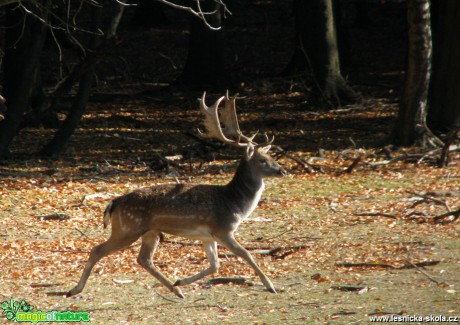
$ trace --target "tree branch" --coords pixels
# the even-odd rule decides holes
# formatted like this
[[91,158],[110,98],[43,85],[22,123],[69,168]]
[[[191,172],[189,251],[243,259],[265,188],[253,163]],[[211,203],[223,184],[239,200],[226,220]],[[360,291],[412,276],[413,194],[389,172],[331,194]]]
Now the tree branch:
[[[185,11],[197,17],[202,20],[205,25],[212,30],[220,30],[222,26],[216,27],[214,27],[207,22],[206,16],[212,15],[215,14],[215,11],[211,12],[202,12],[200,4],[200,0],[196,0],[196,5],[197,3],[198,10],[194,10],[194,9],[190,7],[177,4],[174,3],[167,0],[155,0],[164,4],[179,10]],[[228,9],[223,3],[222,1],[218,1],[218,3],[224,6],[224,11],[230,14],[232,13],[228,10]]]

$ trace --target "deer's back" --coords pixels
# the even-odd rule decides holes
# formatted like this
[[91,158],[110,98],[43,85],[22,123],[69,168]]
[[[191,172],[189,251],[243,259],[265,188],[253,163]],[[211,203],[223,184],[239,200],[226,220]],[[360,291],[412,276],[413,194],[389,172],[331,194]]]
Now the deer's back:
[[120,228],[134,228],[141,229],[145,232],[152,229],[163,232],[192,238],[212,233],[212,229],[222,229],[223,224],[234,224],[237,220],[230,210],[230,206],[225,202],[225,186],[213,185],[171,184],[166,184],[142,188],[121,196],[113,200],[109,209],[113,222],[120,222]]

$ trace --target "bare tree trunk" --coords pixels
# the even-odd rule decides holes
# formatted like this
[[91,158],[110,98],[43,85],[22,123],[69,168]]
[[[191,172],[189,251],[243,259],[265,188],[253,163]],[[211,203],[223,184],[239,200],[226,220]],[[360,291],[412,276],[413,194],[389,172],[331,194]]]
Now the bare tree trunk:
[[85,110],[91,91],[92,82],[95,74],[91,71],[85,74],[79,82],[78,91],[70,111],[65,120],[50,142],[44,146],[39,155],[52,157],[60,154],[63,150],[80,122]]
[[431,72],[431,55],[432,49],[430,19],[429,0],[414,0],[407,2],[407,16],[409,29],[408,34],[408,65],[404,91],[401,100],[396,126],[394,130],[394,140],[396,144],[406,146],[416,143],[424,146],[429,143],[432,145],[438,145],[439,141],[431,132],[426,125],[427,107],[427,95]]
[[434,0],[432,9],[433,33],[433,70],[428,100],[429,105],[428,118],[428,125],[434,130],[441,133],[445,133],[449,131],[460,127],[460,66],[459,62],[460,56],[460,2],[455,0]]
[[296,26],[298,37],[298,44],[294,59],[296,62],[290,64],[308,67],[313,74],[313,84],[317,99],[321,105],[329,107],[356,102],[359,98],[358,94],[349,86],[341,74],[337,41],[333,10],[332,0],[313,0],[309,1],[297,0],[294,3],[296,22]]
[[[34,87],[35,78],[46,35],[46,26],[32,15],[28,15],[24,19],[24,13],[15,5],[11,5],[7,10],[7,22],[11,27],[6,29],[6,40],[7,42],[4,62],[5,74],[3,94],[6,99],[7,110],[5,114],[5,118],[0,124],[0,160],[3,160],[8,154],[10,145],[19,128],[24,114],[29,109],[31,92]],[[28,7],[28,10],[37,14],[38,10],[33,3],[26,2],[23,5]],[[46,14],[42,13],[40,16],[46,19]],[[48,6],[47,1],[42,5]]]
[[[56,96],[60,96],[65,92],[69,91],[71,87],[78,79],[78,91],[75,97],[71,108],[64,122],[49,143],[44,146],[39,155],[52,157],[59,155],[65,148],[67,144],[81,120],[91,93],[91,89],[94,77],[95,66],[107,51],[108,52],[117,44],[116,37],[116,32],[123,13],[124,5],[119,3],[113,2],[112,16],[107,29],[105,38],[101,41],[101,37],[95,33],[91,38],[89,48],[91,51],[88,55],[56,89],[53,94]],[[102,8],[98,6],[93,6],[91,12],[94,32],[101,28],[102,21]],[[56,97],[49,103],[52,110],[56,100]]]

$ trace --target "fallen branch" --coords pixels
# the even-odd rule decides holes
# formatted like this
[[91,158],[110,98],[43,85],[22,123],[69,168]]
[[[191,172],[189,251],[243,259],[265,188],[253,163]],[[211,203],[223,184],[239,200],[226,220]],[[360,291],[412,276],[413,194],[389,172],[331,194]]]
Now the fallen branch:
[[424,195],[415,192],[409,191],[408,192],[408,193],[420,198],[420,199],[413,203],[411,207],[412,208],[413,208],[420,204],[424,203],[433,202],[437,204],[442,205],[449,211],[450,211],[450,209],[446,201],[444,200],[438,199],[430,195],[425,193]]
[[424,194],[427,195],[428,195],[432,197],[450,197],[459,196],[460,198],[460,190],[437,190],[433,191],[429,191]]
[[376,167],[384,165],[388,165],[396,162],[410,160],[420,159],[424,155],[416,154],[406,154],[406,155],[395,157],[391,159],[380,161],[372,163],[367,163],[372,167]]
[[75,230],[76,230],[81,234],[87,238],[92,238],[89,236],[81,230],[76,227],[75,226]]
[[422,163],[424,159],[430,156],[438,155],[441,151],[440,147],[435,149],[431,150],[422,155],[417,161],[416,163],[417,165]]
[[403,315],[404,313],[404,311],[401,311],[396,313],[392,312],[378,311],[379,312],[368,313],[367,316],[378,316],[395,315]]
[[361,213],[355,213],[356,216],[363,216],[380,217],[384,217],[393,219],[397,219],[397,217],[396,215],[380,212],[363,212]]
[[419,272],[424,275],[431,281],[438,285],[438,286],[445,283],[440,282],[436,280],[426,272],[420,268],[417,264],[421,264],[419,263],[417,263],[415,264],[408,260],[405,261],[405,262],[410,265],[414,268]]
[[[276,259],[283,259],[287,256],[292,254],[297,251],[302,249],[306,249],[311,247],[311,245],[294,245],[296,246],[277,247],[270,249],[248,249],[248,251],[252,254],[269,255]],[[219,254],[219,257],[234,256],[236,255],[230,252],[223,254]]]
[[[435,216],[431,216],[426,213],[422,211],[413,211],[402,216],[402,220],[422,220],[422,222],[431,222],[437,224],[446,224],[451,223],[455,221],[460,218],[460,208],[454,211],[450,211],[450,210],[446,202],[445,205],[449,211],[445,213]],[[379,212],[365,212],[361,213],[355,213],[356,216],[384,217],[392,219],[399,219],[396,215]],[[419,202],[415,202],[414,205],[420,204]],[[451,217],[449,221],[444,219]],[[411,217],[413,216],[419,216],[417,217]]]
[[311,167],[309,163],[299,158],[287,153],[287,152],[284,151],[282,154],[283,155],[287,158],[291,159],[292,160],[297,163],[305,169],[307,173],[312,173],[312,169],[309,167]]
[[430,266],[436,265],[440,263],[440,261],[424,261],[426,262],[411,263],[407,263],[403,265],[399,266],[395,266],[390,264],[380,263],[376,263],[360,262],[356,263],[344,262],[337,262],[335,265],[339,267],[376,267],[392,269],[400,270],[403,269],[409,269],[417,267],[421,267]]
[[355,168],[356,167],[357,167],[362,158],[361,156],[357,156],[359,157],[355,158],[348,168],[347,168],[343,171],[341,173],[351,174]]
[[[431,219],[436,223],[446,224],[449,223],[456,221],[460,216],[460,208],[454,211],[450,211],[446,213],[430,218]],[[454,217],[450,220],[444,220],[445,218],[453,216]]]
[[[445,224],[453,222],[457,220],[460,216],[460,208],[454,211],[451,210],[447,202],[447,201],[436,198],[427,193],[423,194],[424,195],[413,192],[408,192],[420,198],[421,199],[413,203],[412,208],[422,203],[434,202],[435,204],[442,205],[446,208],[447,212],[433,217],[431,217],[425,213],[421,212],[412,212],[404,217],[407,217],[414,215],[423,215],[423,222],[432,222],[436,223]],[[449,220],[444,220],[450,217],[454,217]]]
[[37,216],[38,219],[42,221],[46,221],[55,220],[61,221],[69,219],[69,217],[67,214],[59,213],[54,213],[54,214],[42,216]]
[[367,290],[370,289],[366,286],[346,286],[334,285],[330,287],[332,288],[331,289],[335,290],[353,292],[360,292],[367,289]]
[[278,146],[274,146],[274,147],[277,151],[276,153],[280,156],[284,156],[287,158],[292,160],[298,164],[305,169],[307,173],[312,173],[313,169],[320,172],[320,173],[324,173],[324,172],[321,167],[316,166],[311,164],[308,162],[301,159],[290,154],[285,150]]
[[274,239],[282,236],[283,235],[292,231],[292,229],[288,229],[274,236],[265,238],[261,237],[260,237],[255,240],[259,241],[263,241],[262,240],[264,241]]
[[210,285],[228,284],[231,283],[241,285],[245,285],[252,286],[255,284],[243,278],[224,278],[220,277],[218,278],[214,278],[209,280],[207,283]]
[[30,284],[30,287],[35,288],[41,288],[52,287],[62,285],[62,283],[34,283]]
[[409,269],[419,267],[432,266],[436,265],[440,263],[440,261],[436,260],[432,261],[428,261],[413,263],[412,262],[404,265],[396,268],[400,269]]
[[349,311],[343,310],[344,311],[340,311],[336,313],[331,314],[331,318],[334,319],[340,316],[356,315],[355,314],[357,313],[353,311]]
[[388,268],[393,269],[398,268],[394,266],[389,264],[377,263],[372,263],[362,262],[356,263],[342,262],[338,262],[334,264],[338,267],[373,267]]
[[66,296],[68,293],[68,291],[53,291],[51,292],[46,292],[45,294],[48,296]]

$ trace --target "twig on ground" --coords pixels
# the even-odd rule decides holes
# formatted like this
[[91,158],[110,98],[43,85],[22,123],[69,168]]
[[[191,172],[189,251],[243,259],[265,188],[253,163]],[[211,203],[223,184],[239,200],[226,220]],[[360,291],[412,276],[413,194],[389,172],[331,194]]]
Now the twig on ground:
[[[406,218],[413,215],[423,215],[423,222],[432,222],[442,224],[452,223],[453,222],[460,218],[460,208],[454,211],[452,211],[448,204],[446,200],[439,199],[432,196],[427,193],[422,195],[414,192],[408,192],[411,194],[416,196],[421,199],[413,203],[412,208],[422,203],[434,202],[439,205],[443,205],[446,208],[447,212],[436,216],[431,217],[425,213],[421,212],[412,212],[405,216]],[[444,220],[449,217],[454,217],[449,220]]]
[[355,158],[348,168],[347,168],[341,173],[344,173],[351,174],[353,171],[357,166],[361,160],[362,158],[361,156],[357,156],[359,157]]
[[344,310],[331,314],[331,318],[334,319],[338,317],[339,316],[355,315],[357,313],[353,311],[349,311]]
[[380,161],[372,163],[367,163],[369,166],[374,167],[374,168],[379,166],[386,165],[397,162],[401,161],[412,160],[421,158],[422,155],[418,154],[406,154],[404,155],[395,157],[391,159]]
[[[445,224],[454,222],[455,221],[460,218],[460,207],[459,209],[442,214],[431,218],[435,223]],[[451,217],[454,217],[450,220],[444,220],[445,218],[453,216]]]
[[85,233],[76,227],[75,226],[75,230],[76,230],[81,234],[87,238],[92,238],[89,236]]
[[290,159],[297,163],[306,170],[307,173],[311,173],[312,171],[312,170],[309,163],[304,161],[301,159],[289,154],[286,152],[283,153],[283,154],[285,157]]
[[252,286],[255,284],[243,278],[238,278],[234,277],[228,278],[217,277],[219,278],[214,278],[209,280],[207,283],[210,285],[227,284],[231,283],[241,285],[247,285]]
[[427,195],[428,195],[432,197],[450,197],[459,196],[460,198],[460,190],[432,190],[434,191],[429,191],[424,194]]
[[278,151],[276,153],[280,156],[284,156],[287,158],[292,160],[298,164],[305,169],[307,173],[312,173],[313,169],[322,173],[323,173],[322,169],[320,167],[316,166],[313,165],[301,159],[290,154],[285,150],[278,146],[276,146],[272,147]]
[[436,149],[431,150],[422,155],[417,161],[416,163],[417,165],[422,163],[426,158],[430,156],[437,155],[441,152],[441,150],[440,148],[436,148]]
[[342,291],[359,292],[363,290],[366,290],[366,287],[368,290],[368,287],[364,286],[346,286],[338,285],[334,285],[330,287],[332,288],[330,289]]
[[424,194],[423,195],[415,192],[409,191],[407,191],[408,193],[420,198],[420,199],[413,203],[411,207],[412,208],[413,208],[420,204],[424,203],[433,202],[437,204],[442,205],[449,211],[451,211],[450,208],[445,200],[438,199],[426,193]]
[[361,213],[355,213],[356,216],[363,216],[380,217],[384,217],[393,219],[397,219],[397,217],[396,215],[380,212],[363,212]]
[[431,281],[438,285],[438,286],[444,283],[438,281],[428,274],[428,273],[421,269],[419,265],[416,265],[421,263],[415,263],[415,264],[409,260],[406,260],[405,262],[410,265],[414,268],[419,272],[424,275]]
[[45,294],[48,296],[66,296],[68,293],[68,291],[53,291],[51,292],[46,292]]
[[402,311],[396,313],[392,312],[378,311],[379,312],[368,313],[367,316],[377,316],[394,315],[402,315],[406,312]]
[[181,301],[177,301],[173,299],[168,298],[160,294],[157,290],[153,289],[154,293],[160,297],[161,298],[167,301],[169,301],[174,303],[178,303]]
[[294,236],[296,237],[291,237],[289,238],[290,240],[299,239],[317,240],[321,240],[323,239],[322,237],[318,237],[304,236]]
[[[311,245],[293,245],[295,246],[277,247],[270,249],[248,249],[252,254],[269,255],[276,259],[283,259],[287,256],[292,254],[298,250],[307,249],[311,247]],[[219,257],[230,256],[236,256],[232,253],[228,253],[224,254],[219,254]]]
[[390,264],[382,263],[378,263],[360,262],[356,263],[346,262],[337,262],[335,265],[339,267],[376,267],[394,269],[398,270],[407,269],[418,267],[432,266],[440,263],[440,261],[426,261],[422,262],[406,264],[401,266],[395,266]]
[[45,221],[56,220],[61,221],[69,219],[69,215],[61,213],[54,213],[54,214],[42,216],[40,216],[36,217],[40,220]]
[[265,238],[261,237],[260,237],[255,240],[259,241],[263,241],[262,240],[264,241],[277,238],[280,237],[285,234],[292,231],[292,229],[288,229],[274,236]]

